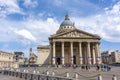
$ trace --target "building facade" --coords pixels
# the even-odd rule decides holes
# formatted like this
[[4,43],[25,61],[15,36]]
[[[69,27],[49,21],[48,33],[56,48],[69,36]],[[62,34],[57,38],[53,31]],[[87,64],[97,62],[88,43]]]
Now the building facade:
[[[79,30],[75,27],[74,23],[70,21],[70,19],[68,15],[67,16],[66,14],[65,19],[61,24],[59,28],[56,33],[56,34],[51,35],[49,38],[50,45],[49,52],[50,50],[49,56],[51,59],[49,63],[53,64],[54,65],[63,65],[68,64],[72,65],[74,64],[78,65],[87,64],[99,64],[101,63],[100,46],[100,40],[101,38],[97,35],[93,34],[80,30]],[[38,51],[41,49],[39,48],[38,48],[39,50],[37,51],[41,52],[37,54],[39,54],[39,56],[43,54],[42,52]],[[46,55],[45,53],[44,55]]]
[[116,50],[107,50],[109,51],[105,51],[101,53],[102,61],[102,63],[107,64],[120,63],[120,51]]
[[120,63],[120,51],[117,50],[117,51],[111,53],[112,63]]
[[13,67],[13,54],[8,52],[2,51],[0,51],[0,68],[8,68]]
[[37,48],[39,55],[38,53],[38,57],[37,64],[45,64],[50,65],[51,63],[51,57],[50,50],[50,46],[38,46]]
[[25,62],[24,57],[24,53],[22,52],[15,51],[14,54],[14,62],[20,64],[24,64],[24,60]]

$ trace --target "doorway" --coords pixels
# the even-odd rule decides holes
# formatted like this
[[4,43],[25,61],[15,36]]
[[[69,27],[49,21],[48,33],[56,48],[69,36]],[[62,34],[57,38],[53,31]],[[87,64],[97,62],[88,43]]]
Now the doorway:
[[60,65],[60,58],[57,58],[57,64]]
[[73,64],[76,64],[76,56],[74,54],[73,59]]

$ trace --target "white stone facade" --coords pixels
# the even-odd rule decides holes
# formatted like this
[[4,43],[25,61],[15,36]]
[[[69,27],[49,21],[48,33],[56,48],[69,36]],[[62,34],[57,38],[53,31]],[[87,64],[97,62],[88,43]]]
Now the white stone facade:
[[107,50],[109,51],[105,51],[101,53],[102,61],[102,63],[108,64],[119,63],[120,63],[120,51],[116,50]]
[[2,51],[0,51],[0,68],[6,68],[10,67],[8,68],[13,67],[13,54],[8,52]]
[[38,55],[37,64],[41,64],[40,65],[44,64],[48,65],[51,64],[51,59],[50,50],[50,46],[39,46],[37,47]]
[[15,51],[14,54],[14,62],[15,62],[19,64],[24,64],[24,63],[25,59],[24,61],[25,56],[24,58],[24,53],[22,52]]
[[92,65],[90,64],[101,64],[101,60],[100,47],[100,39],[101,39],[98,35],[89,33],[81,30],[76,29],[74,25],[75,24],[71,22],[69,16],[67,15],[66,14],[65,19],[61,24],[60,27],[57,31],[56,34],[54,34],[49,37],[50,46],[49,48],[41,47],[43,46],[39,47],[38,48],[38,63],[43,64],[49,63],[53,65],[64,65],[68,64],[72,65],[76,64],[77,65],[88,64]]

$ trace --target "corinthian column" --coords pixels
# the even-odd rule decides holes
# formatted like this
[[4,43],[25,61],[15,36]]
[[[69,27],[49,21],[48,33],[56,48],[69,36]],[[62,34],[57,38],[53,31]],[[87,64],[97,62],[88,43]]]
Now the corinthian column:
[[71,63],[73,66],[73,42],[70,43],[71,51]]
[[92,52],[93,58],[93,64],[97,63],[96,62],[96,57],[95,50],[95,46],[93,44],[92,48]]
[[90,48],[90,43],[88,41],[87,46],[87,50],[88,60],[88,64],[91,64],[91,59]]
[[79,56],[80,64],[83,64],[83,60],[82,53],[81,42],[79,42]]
[[56,54],[55,51],[56,53],[55,42],[53,42],[53,51],[52,62],[54,66],[55,64],[56,58]]
[[97,64],[100,64],[101,62],[101,60],[100,49],[99,43],[96,43],[96,55],[97,59],[96,57],[97,61]]
[[63,61],[65,60],[64,55],[64,42],[62,42],[62,64],[63,66],[65,62]]

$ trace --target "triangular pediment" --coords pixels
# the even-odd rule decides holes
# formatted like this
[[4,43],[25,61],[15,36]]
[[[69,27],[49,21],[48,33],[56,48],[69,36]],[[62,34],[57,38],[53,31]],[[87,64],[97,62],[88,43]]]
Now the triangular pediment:
[[52,37],[57,38],[101,38],[99,36],[89,33],[86,32],[81,30],[76,29],[74,30],[73,30],[66,32],[58,34],[56,34]]

